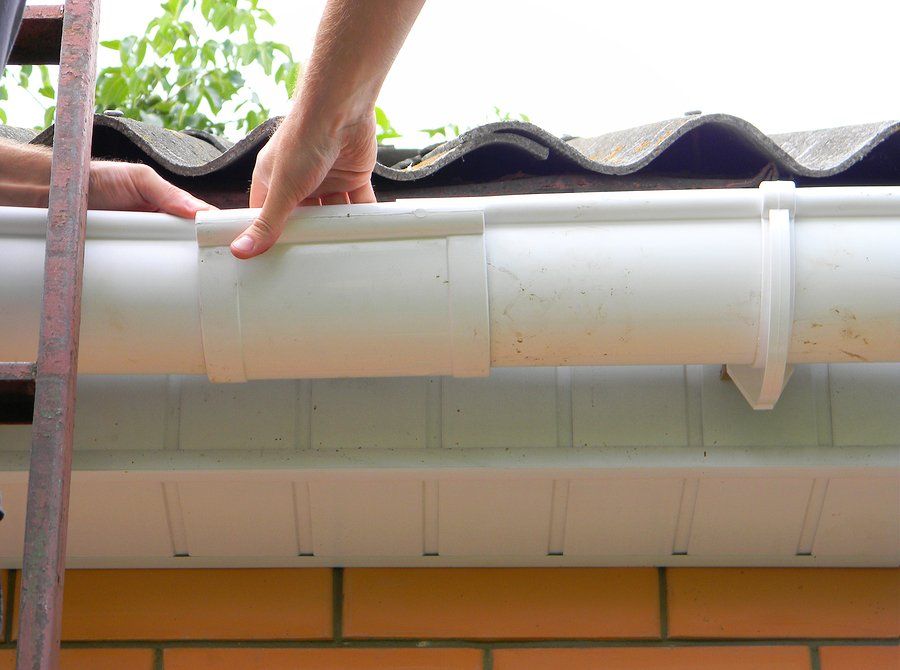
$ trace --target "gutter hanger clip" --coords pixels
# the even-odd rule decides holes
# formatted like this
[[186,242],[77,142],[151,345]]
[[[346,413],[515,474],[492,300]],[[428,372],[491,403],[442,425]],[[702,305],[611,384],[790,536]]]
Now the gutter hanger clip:
[[762,182],[760,189],[762,200],[761,224],[762,238],[762,271],[759,331],[755,358],[751,365],[726,365],[728,374],[750,405],[756,410],[772,410],[777,402],[794,369],[787,362],[794,316],[795,268],[796,264],[795,251],[794,219],[796,206],[796,189],[793,181]]

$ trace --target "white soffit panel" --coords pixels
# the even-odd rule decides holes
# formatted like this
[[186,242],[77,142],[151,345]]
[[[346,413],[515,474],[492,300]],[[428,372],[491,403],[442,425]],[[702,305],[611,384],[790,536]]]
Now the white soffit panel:
[[[80,428],[76,430],[71,527],[74,565],[120,567],[191,565],[576,565],[897,565],[900,474],[898,364],[798,365],[797,375],[774,413],[754,413],[714,366],[660,367],[660,387],[652,389],[641,367],[498,370],[486,380],[398,379],[275,381],[216,387],[201,377],[80,377]],[[7,517],[0,525],[0,566],[17,566],[21,558],[29,426],[0,426],[0,488]],[[644,444],[582,447],[572,433],[628,440],[627,423]],[[671,446],[665,439],[684,430],[686,418],[691,445]],[[680,481],[692,482],[679,500]]]
[[817,555],[875,555],[894,556],[896,562],[900,563],[900,481],[895,477],[876,478],[836,478],[829,481],[812,552]]
[[294,444],[296,382],[277,380],[263,382],[248,382],[244,384],[211,384],[201,377],[185,377],[181,383],[180,444],[183,449],[277,449],[292,448]]
[[158,483],[132,482],[95,482],[75,481],[72,486],[69,523],[68,546],[68,556],[172,556],[173,549],[162,491],[162,485]]
[[101,383],[79,385],[75,417],[75,449],[108,449],[110,444],[122,445],[125,449],[144,450],[162,448],[164,440],[167,384],[167,376],[132,377],[104,376]]
[[[830,375],[831,407],[834,429],[834,444],[839,445],[863,445],[896,444],[900,441],[900,366],[855,364],[837,364],[829,366]],[[900,263],[900,250],[898,250],[898,263]]]
[[30,449],[31,439],[31,425],[0,425],[0,453],[5,452],[24,452]]
[[818,443],[815,394],[809,366],[797,366],[774,410],[762,412],[747,412],[747,402],[733,384],[720,378],[720,370],[714,366],[704,366],[702,381],[702,406],[704,443],[708,445],[733,446],[779,445],[787,446],[814,445]]
[[669,554],[672,550],[683,486],[682,479],[622,479],[574,480],[570,481],[566,518],[564,550],[565,555],[626,555]]
[[704,479],[700,481],[693,516],[687,554],[748,556],[757,555],[780,555],[789,556],[796,553],[812,488],[812,480],[795,478],[730,478],[726,479]]
[[556,368],[539,369],[493,369],[489,378],[473,379],[444,378],[442,392],[443,413],[442,426],[442,444],[446,447],[529,447],[557,445],[557,409]]
[[5,483],[0,486],[2,493],[3,508],[6,514],[0,525],[0,558],[5,559],[21,560],[24,536],[27,493],[27,482]]
[[439,552],[442,556],[490,555],[539,556],[548,554],[553,486],[552,480],[525,480],[504,481],[440,481],[439,486],[439,518],[438,522]]
[[610,367],[573,368],[573,444],[584,446],[604,446],[609,445],[636,446],[650,444],[677,446],[687,445],[687,426],[684,366],[612,366]]
[[329,556],[416,556],[423,554],[423,485],[419,482],[370,481],[337,482],[313,481],[309,483],[313,550],[316,555]]
[[292,484],[288,482],[271,482],[263,485],[250,481],[228,481],[224,482],[182,482],[177,484],[186,532],[188,553],[193,556],[260,556],[293,556],[299,554],[299,546]]
[[426,446],[426,386],[429,380],[421,378],[387,378],[383,379],[346,379],[317,381],[312,386],[310,415],[312,424],[311,443],[312,448],[350,448],[363,447],[386,448],[414,448]]

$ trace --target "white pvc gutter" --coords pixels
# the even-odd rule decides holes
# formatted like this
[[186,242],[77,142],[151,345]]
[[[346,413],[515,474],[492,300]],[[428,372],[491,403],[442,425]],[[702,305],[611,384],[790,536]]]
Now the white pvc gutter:
[[[253,219],[252,209],[204,213],[194,222],[159,214],[93,211],[89,213],[79,371],[103,374],[208,374],[213,381],[242,381],[247,379],[435,375],[480,376],[492,367],[648,364],[729,364],[730,374],[755,408],[772,407],[794,363],[900,361],[900,187],[794,188],[791,182],[774,182],[752,189],[567,194],[423,200],[297,209],[276,248],[256,260],[237,261],[227,245]],[[0,207],[0,360],[34,360],[36,351],[47,210]]]

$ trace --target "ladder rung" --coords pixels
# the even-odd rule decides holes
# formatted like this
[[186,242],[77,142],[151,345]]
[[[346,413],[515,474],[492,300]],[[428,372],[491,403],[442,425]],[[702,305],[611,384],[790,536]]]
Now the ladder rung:
[[0,362],[0,380],[25,381],[34,380],[36,371],[36,364],[31,362]]
[[25,7],[21,25],[9,59],[9,64],[59,64],[59,59],[62,36],[64,5],[31,5]]

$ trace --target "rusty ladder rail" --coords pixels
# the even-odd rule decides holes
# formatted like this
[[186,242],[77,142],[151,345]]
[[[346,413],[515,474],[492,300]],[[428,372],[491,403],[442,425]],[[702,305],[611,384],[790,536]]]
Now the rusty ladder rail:
[[52,36],[61,33],[58,56],[60,66],[55,130],[51,169],[40,335],[36,364],[25,362],[0,363],[0,379],[16,382],[34,380],[35,390],[16,666],[17,670],[54,670],[58,668],[72,453],[87,200],[92,133],[99,8],[99,0],[65,0],[64,7],[28,7],[11,61],[15,63],[54,63]]

